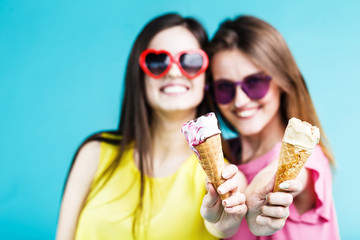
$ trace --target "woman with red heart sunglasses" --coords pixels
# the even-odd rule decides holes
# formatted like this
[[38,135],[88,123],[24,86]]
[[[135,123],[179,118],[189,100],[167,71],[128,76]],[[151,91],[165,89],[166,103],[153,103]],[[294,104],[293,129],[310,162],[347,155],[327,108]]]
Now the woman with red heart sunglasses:
[[[284,40],[278,31],[267,23],[257,18],[249,16],[241,16],[234,20],[229,20],[222,23],[213,38],[207,51],[210,59],[211,77],[211,83],[206,86],[216,105],[216,110],[221,116],[228,127],[237,133],[238,137],[229,140],[224,143],[225,155],[232,163],[237,164],[239,168],[245,175],[249,183],[246,192],[248,212],[246,216],[247,222],[243,221],[237,234],[229,239],[339,239],[338,229],[332,193],[330,165],[334,163],[334,159],[316,113],[305,82]],[[282,186],[282,192],[272,192],[282,138],[288,121],[292,117],[296,117],[320,128],[322,138],[296,180],[284,182]],[[258,238],[253,235],[265,237]]]
[[208,112],[208,108],[204,100],[205,72],[208,65],[208,57],[202,49],[207,43],[207,34],[201,25],[193,18],[184,18],[176,14],[166,14],[149,22],[140,33],[134,44],[128,61],[125,79],[125,93],[118,130],[97,133],[88,138],[80,147],[74,158],[68,177],[62,201],[57,235],[57,239],[157,239],[217,239],[221,237],[228,237],[235,233],[246,212],[245,197],[238,189],[245,189],[245,181],[235,165],[230,165],[225,168],[226,176],[223,186],[225,192],[230,192],[229,201],[225,209],[218,197],[211,207],[204,197],[206,193],[206,177],[204,172],[180,131],[183,123]]

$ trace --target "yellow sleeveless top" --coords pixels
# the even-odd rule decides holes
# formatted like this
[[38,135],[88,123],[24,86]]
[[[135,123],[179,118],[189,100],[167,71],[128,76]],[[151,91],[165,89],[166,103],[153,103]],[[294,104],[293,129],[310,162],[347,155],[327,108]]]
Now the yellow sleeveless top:
[[[156,240],[162,240],[213,239],[218,239],[209,234],[204,225],[204,221],[200,214],[200,208],[203,197],[206,193],[205,184],[206,176],[194,154],[183,163],[175,173],[167,177],[159,178],[146,177],[143,207],[137,239]],[[105,185],[98,191],[99,185],[92,187],[86,204],[79,217],[75,240],[95,240],[119,239],[124,240],[133,239],[132,228],[134,213],[139,200],[140,178],[140,172],[134,162],[134,150],[132,146],[125,152],[115,173]],[[95,176],[96,181],[117,153],[116,147],[106,143],[101,143],[101,149],[99,167]]]

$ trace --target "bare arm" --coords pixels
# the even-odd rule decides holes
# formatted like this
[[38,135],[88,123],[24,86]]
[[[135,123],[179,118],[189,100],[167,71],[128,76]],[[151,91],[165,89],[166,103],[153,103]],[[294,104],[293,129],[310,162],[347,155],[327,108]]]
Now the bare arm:
[[74,239],[76,231],[77,222],[85,200],[89,192],[90,187],[98,167],[100,152],[100,142],[89,142],[83,146],[75,160],[74,166],[70,173],[66,186],[62,200],[58,224],[56,239],[59,240],[69,240]]

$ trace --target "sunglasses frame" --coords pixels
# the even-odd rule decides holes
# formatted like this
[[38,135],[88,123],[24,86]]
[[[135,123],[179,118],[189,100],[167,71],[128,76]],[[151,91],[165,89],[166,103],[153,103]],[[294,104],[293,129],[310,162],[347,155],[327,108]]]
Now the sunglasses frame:
[[[268,85],[268,88],[266,92],[262,97],[258,98],[254,98],[250,96],[249,95],[248,91],[245,90],[243,86],[244,86],[244,82],[248,79],[253,77],[260,76],[262,77],[262,79],[266,80],[268,84],[269,84],[272,79],[273,78],[269,75],[261,73],[256,73],[245,77],[240,81],[233,81],[226,79],[219,79],[207,85],[206,84],[205,90],[207,90],[207,91],[211,89],[214,98],[213,98],[216,103],[221,104],[227,104],[231,102],[235,98],[236,94],[236,90],[237,86],[240,86],[242,91],[247,95],[247,97],[251,99],[252,100],[257,100],[262,99],[266,95],[270,88],[270,85]],[[231,82],[229,83],[233,84],[234,88],[235,89],[234,94],[230,100],[224,103],[219,103],[221,102],[216,101],[216,91],[215,82],[221,82]]]
[[[179,52],[174,56],[171,55],[168,51],[164,50],[149,49],[145,49],[141,54],[139,58],[139,64],[142,69],[145,73],[153,78],[158,79],[163,77],[168,73],[171,68],[172,64],[175,63],[178,67],[183,75],[189,79],[192,79],[196,77],[205,72],[208,66],[209,62],[209,60],[207,55],[202,49],[187,50]],[[146,58],[148,54],[153,53],[157,55],[161,54],[165,54],[170,58],[170,62],[165,70],[161,74],[157,75],[153,74],[148,68],[146,64]],[[180,61],[180,57],[184,54],[198,54],[202,57],[203,61],[202,67],[200,69],[195,75],[191,75],[185,71],[182,67]]]

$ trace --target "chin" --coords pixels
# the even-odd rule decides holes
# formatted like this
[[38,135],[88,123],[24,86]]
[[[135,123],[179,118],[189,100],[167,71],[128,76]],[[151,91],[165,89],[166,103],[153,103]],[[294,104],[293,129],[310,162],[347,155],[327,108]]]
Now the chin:
[[189,104],[177,104],[179,105],[171,104],[173,105],[169,105],[165,107],[164,106],[164,110],[168,111],[169,112],[183,111],[197,109],[195,108],[199,105]]
[[242,136],[252,136],[256,135],[260,133],[260,131],[258,131],[251,129],[247,129],[245,130],[239,131],[239,134]]
[[236,128],[240,135],[245,136],[250,136],[259,134],[262,130],[262,125],[258,124],[243,124],[239,125],[239,123]]

